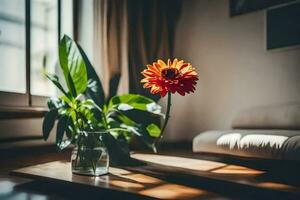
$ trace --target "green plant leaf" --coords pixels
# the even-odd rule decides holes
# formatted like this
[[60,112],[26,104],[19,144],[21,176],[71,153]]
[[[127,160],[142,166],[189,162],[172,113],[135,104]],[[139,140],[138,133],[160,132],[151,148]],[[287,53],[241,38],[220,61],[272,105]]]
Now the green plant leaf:
[[135,94],[124,94],[126,95],[116,96],[112,97],[109,103],[109,108],[115,108],[122,111],[126,111],[130,110],[135,109],[148,112],[159,115],[163,115],[161,112],[161,106],[156,103],[151,99],[141,95]]
[[81,46],[78,43],[78,48],[81,54],[83,59],[86,66],[88,81],[87,89],[84,94],[89,98],[93,99],[96,104],[101,107],[102,107],[105,102],[105,96],[104,92],[103,87],[99,78],[96,72],[88,58]]
[[69,105],[74,101],[74,98],[68,98],[68,97],[64,95],[64,96],[59,97],[59,99],[60,99],[64,102]]
[[61,84],[60,84],[58,76],[54,75],[55,74],[50,74],[45,72],[44,75],[45,73],[46,78],[50,80],[65,96],[69,96]]
[[109,92],[107,100],[108,101],[114,96],[118,93],[117,92],[121,76],[121,74],[119,73],[117,73],[113,75],[109,81]]
[[74,137],[75,135],[74,133],[75,129],[74,124],[71,118],[70,117],[70,121],[69,119],[68,122],[66,130],[66,135],[70,140],[71,138],[71,142],[75,137]]
[[62,102],[59,98],[53,97],[52,97],[48,99],[47,103],[48,107],[50,110],[55,109],[59,109],[65,106],[64,102]]
[[67,140],[63,140],[58,146],[60,150],[62,150],[69,146],[71,143],[71,139],[65,139]]
[[[82,107],[86,108],[91,110],[92,109],[96,107],[94,106],[97,106],[94,102],[93,100],[89,99],[82,101],[81,104]],[[99,108],[100,110],[102,109],[100,108]]]
[[118,113],[117,117],[119,120],[127,125],[131,126],[135,126],[135,127],[139,126],[136,122],[131,119],[124,114],[122,113]]
[[68,118],[65,116],[63,116],[63,117],[59,119],[57,126],[56,137],[56,143],[58,147],[61,145],[64,135],[65,132],[67,128],[67,124]]
[[60,65],[62,69],[66,82],[67,85],[73,97],[77,97],[78,94],[82,93],[86,90],[88,81],[87,78],[87,74],[85,62],[84,62],[80,52],[76,44],[71,38],[66,35],[64,35],[60,42],[59,47],[59,55]]
[[126,141],[121,138],[117,139],[112,136],[112,135],[108,133],[102,135],[102,139],[104,143],[107,148],[110,158],[110,162],[114,165],[123,165],[127,166],[131,164],[132,160],[130,156],[128,145]]
[[[109,117],[108,120],[110,126],[112,126],[109,128],[119,128],[124,129],[128,132],[135,134],[139,136],[142,136],[142,133],[141,126],[142,125],[138,124],[124,114],[122,112],[118,111],[115,116]],[[115,118],[117,119],[114,119]]]
[[43,121],[43,128],[42,126],[43,132],[43,139],[46,141],[48,138],[50,133],[54,126],[55,122],[55,120],[56,120],[58,116],[58,112],[57,109],[53,109],[46,113],[46,114]]
[[160,128],[156,125],[152,123],[150,124],[149,124],[146,128],[150,136],[155,137],[155,138],[159,137],[161,132]]
[[[149,148],[153,149],[153,141],[154,143],[153,137],[150,137],[149,132],[150,131],[147,131],[146,127],[143,127],[142,124],[136,123],[135,121],[128,117],[126,115],[119,111],[116,116],[113,116],[120,122],[113,121],[113,123],[110,122],[109,124],[113,124],[113,126],[114,128],[119,127],[123,129],[126,129],[127,131],[128,132],[137,136],[139,137],[137,138],[149,147]],[[154,124],[148,128],[152,131],[152,134],[156,134],[153,132],[157,131],[157,128],[158,128],[159,132],[158,134],[160,134],[160,129],[157,127],[155,127],[153,126],[157,126]]]
[[116,139],[112,135],[108,133],[109,134],[103,134],[102,139],[102,140],[107,148],[110,158],[110,163],[114,166],[133,166],[144,165],[144,163],[130,157],[129,148],[128,144],[125,139],[121,137]]

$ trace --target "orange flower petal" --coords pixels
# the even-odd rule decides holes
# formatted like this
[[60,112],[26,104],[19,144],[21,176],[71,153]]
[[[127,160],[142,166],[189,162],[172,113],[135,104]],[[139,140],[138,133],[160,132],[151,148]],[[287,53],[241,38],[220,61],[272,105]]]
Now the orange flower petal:
[[140,81],[145,84],[142,86],[145,88],[151,88],[150,91],[153,94],[160,93],[161,97],[163,97],[169,92],[174,93],[178,93],[183,96],[190,93],[195,91],[195,87],[197,83],[198,77],[197,73],[190,63],[186,63],[182,60],[175,58],[173,61],[168,58],[167,65],[163,60],[158,60],[151,65],[146,65],[147,69],[143,70],[141,74],[145,77]]
[[167,66],[165,62],[159,59],[157,62],[161,67],[162,68],[166,67]]
[[181,60],[177,62],[175,67],[179,70],[180,70],[180,68],[183,64],[184,62],[185,61]]

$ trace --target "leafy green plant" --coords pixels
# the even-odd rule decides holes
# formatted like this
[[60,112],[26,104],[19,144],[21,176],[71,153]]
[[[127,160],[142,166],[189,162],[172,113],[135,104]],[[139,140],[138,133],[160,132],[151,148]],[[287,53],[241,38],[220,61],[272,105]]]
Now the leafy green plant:
[[62,96],[55,98],[50,98],[48,102],[49,111],[45,116],[43,124],[43,136],[46,141],[57,120],[56,135],[56,144],[61,150],[72,144],[78,144],[87,146],[93,145],[93,141],[101,139],[96,135],[84,134],[98,131],[107,132],[101,136],[108,150],[112,163],[117,164],[128,164],[131,160],[128,145],[133,135],[140,137],[143,142],[149,147],[156,151],[154,143],[155,139],[159,137],[160,133],[160,127],[154,123],[142,124],[136,122],[125,113],[136,110],[153,115],[164,116],[161,112],[161,107],[151,99],[141,95],[135,94],[128,94],[116,96],[120,75],[117,75],[111,79],[110,84],[109,94],[105,95],[101,82],[88,58],[82,48],[68,36],[64,35],[59,45],[59,60],[61,68],[67,88],[64,88],[57,75],[45,73],[46,77],[60,90]]

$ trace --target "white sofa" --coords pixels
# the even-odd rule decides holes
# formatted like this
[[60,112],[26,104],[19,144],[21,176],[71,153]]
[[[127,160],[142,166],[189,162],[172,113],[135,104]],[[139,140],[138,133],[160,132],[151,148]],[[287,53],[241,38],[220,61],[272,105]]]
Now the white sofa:
[[253,109],[241,112],[232,123],[232,130],[212,130],[203,132],[196,136],[193,141],[193,152],[215,154],[252,158],[256,158],[278,160],[300,160],[300,104],[294,103],[292,104],[260,107]]

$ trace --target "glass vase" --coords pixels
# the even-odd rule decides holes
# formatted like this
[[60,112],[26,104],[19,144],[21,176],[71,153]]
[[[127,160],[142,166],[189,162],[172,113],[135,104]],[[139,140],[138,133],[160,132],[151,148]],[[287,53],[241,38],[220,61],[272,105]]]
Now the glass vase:
[[71,157],[72,173],[77,174],[83,175],[98,176],[103,175],[108,173],[109,167],[109,157],[107,149],[102,141],[101,136],[97,137],[94,137],[101,134],[94,132],[85,132],[85,134],[89,136],[92,135],[93,138],[97,138],[95,139],[91,142],[89,137],[82,139],[84,137],[82,137],[74,148],[72,152]]

